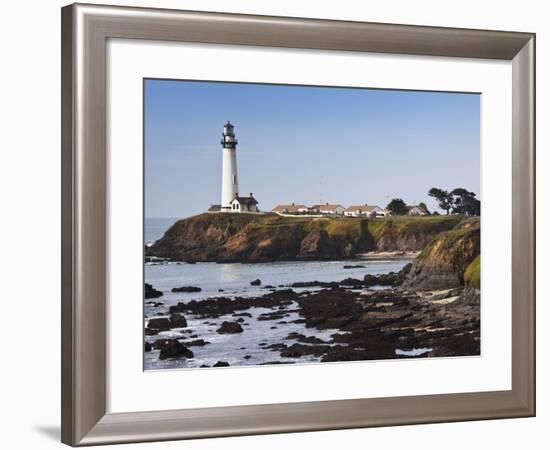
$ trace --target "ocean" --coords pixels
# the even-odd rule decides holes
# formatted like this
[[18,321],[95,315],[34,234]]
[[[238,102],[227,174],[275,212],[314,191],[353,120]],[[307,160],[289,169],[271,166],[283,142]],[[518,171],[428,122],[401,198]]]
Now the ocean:
[[[145,282],[152,284],[154,288],[163,292],[163,296],[153,300],[165,302],[161,309],[145,302],[144,309],[144,327],[150,317],[166,317],[166,309],[180,301],[201,300],[214,297],[260,296],[270,292],[263,287],[269,285],[276,287],[287,286],[295,282],[314,281],[340,281],[348,277],[362,278],[367,274],[379,274],[399,271],[410,259],[355,260],[351,261],[297,261],[248,264],[234,263],[223,264],[211,263],[198,263],[194,264],[165,262],[145,264]],[[308,356],[299,361],[282,358],[279,354],[262,348],[270,344],[284,341],[288,334],[294,332],[317,337],[323,340],[330,340],[330,335],[339,330],[326,330],[306,329],[303,324],[290,322],[299,318],[298,312],[290,312],[284,324],[257,320],[257,316],[272,310],[263,308],[252,308],[246,311],[253,315],[243,324],[244,332],[237,334],[219,334],[215,331],[224,320],[234,321],[232,315],[206,320],[186,314],[186,319],[195,339],[203,339],[211,343],[202,347],[190,347],[196,356],[192,359],[159,360],[157,350],[145,353],[144,370],[198,367],[202,365],[210,366],[219,361],[225,361],[232,365],[254,365],[271,362],[317,362],[319,358]],[[151,243],[160,238],[176,219],[146,219],[145,234],[146,243]],[[174,329],[155,336],[146,336],[146,341],[153,342],[160,338],[176,338],[183,339],[182,330]],[[170,289],[182,286],[194,286],[202,288],[200,292],[190,293],[173,293]],[[349,269],[343,267],[352,264],[359,264],[365,267]],[[252,286],[250,282],[257,279],[261,281],[261,286]],[[294,289],[299,292],[305,289]]]

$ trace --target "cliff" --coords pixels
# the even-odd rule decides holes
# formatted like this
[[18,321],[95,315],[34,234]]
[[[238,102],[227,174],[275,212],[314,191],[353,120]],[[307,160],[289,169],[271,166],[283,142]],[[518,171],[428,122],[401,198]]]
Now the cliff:
[[203,214],[178,221],[167,231],[163,237],[146,250],[146,255],[184,261],[251,262],[263,262],[281,260],[324,260],[348,258],[367,251],[419,251],[438,234],[453,229],[462,219],[456,216],[400,217],[373,219],[347,218],[282,217],[275,214],[254,215],[250,214],[227,214]]
[[409,289],[445,289],[467,285],[479,290],[480,270],[480,224],[479,217],[464,218],[454,229],[440,233],[432,239],[413,262],[412,266],[402,286]]

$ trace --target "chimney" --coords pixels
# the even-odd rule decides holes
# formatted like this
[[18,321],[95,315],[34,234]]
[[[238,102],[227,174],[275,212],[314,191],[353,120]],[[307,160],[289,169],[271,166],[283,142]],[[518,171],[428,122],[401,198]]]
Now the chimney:
[[292,206],[295,206],[295,204],[296,203],[292,202]]
[[251,197],[253,197],[253,193],[251,191],[249,195]]

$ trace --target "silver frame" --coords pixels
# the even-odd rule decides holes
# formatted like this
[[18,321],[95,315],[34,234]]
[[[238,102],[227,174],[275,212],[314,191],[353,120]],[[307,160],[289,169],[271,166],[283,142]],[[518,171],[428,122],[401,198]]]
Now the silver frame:
[[[290,18],[79,4],[62,7],[62,391],[62,442],[72,446],[351,428],[534,416],[535,406],[535,34],[524,33]],[[106,413],[106,41],[110,38],[118,38],[375,52],[510,60],[513,68],[512,311],[512,390],[503,391],[362,399],[122,413]]]

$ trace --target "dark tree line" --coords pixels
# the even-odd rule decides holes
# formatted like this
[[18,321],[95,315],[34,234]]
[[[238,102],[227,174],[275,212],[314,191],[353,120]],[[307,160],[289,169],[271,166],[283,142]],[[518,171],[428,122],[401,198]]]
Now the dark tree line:
[[456,188],[449,192],[439,188],[433,187],[429,190],[428,195],[436,199],[440,208],[444,210],[447,214],[476,215],[480,215],[480,201],[476,198],[476,194],[463,188]]

